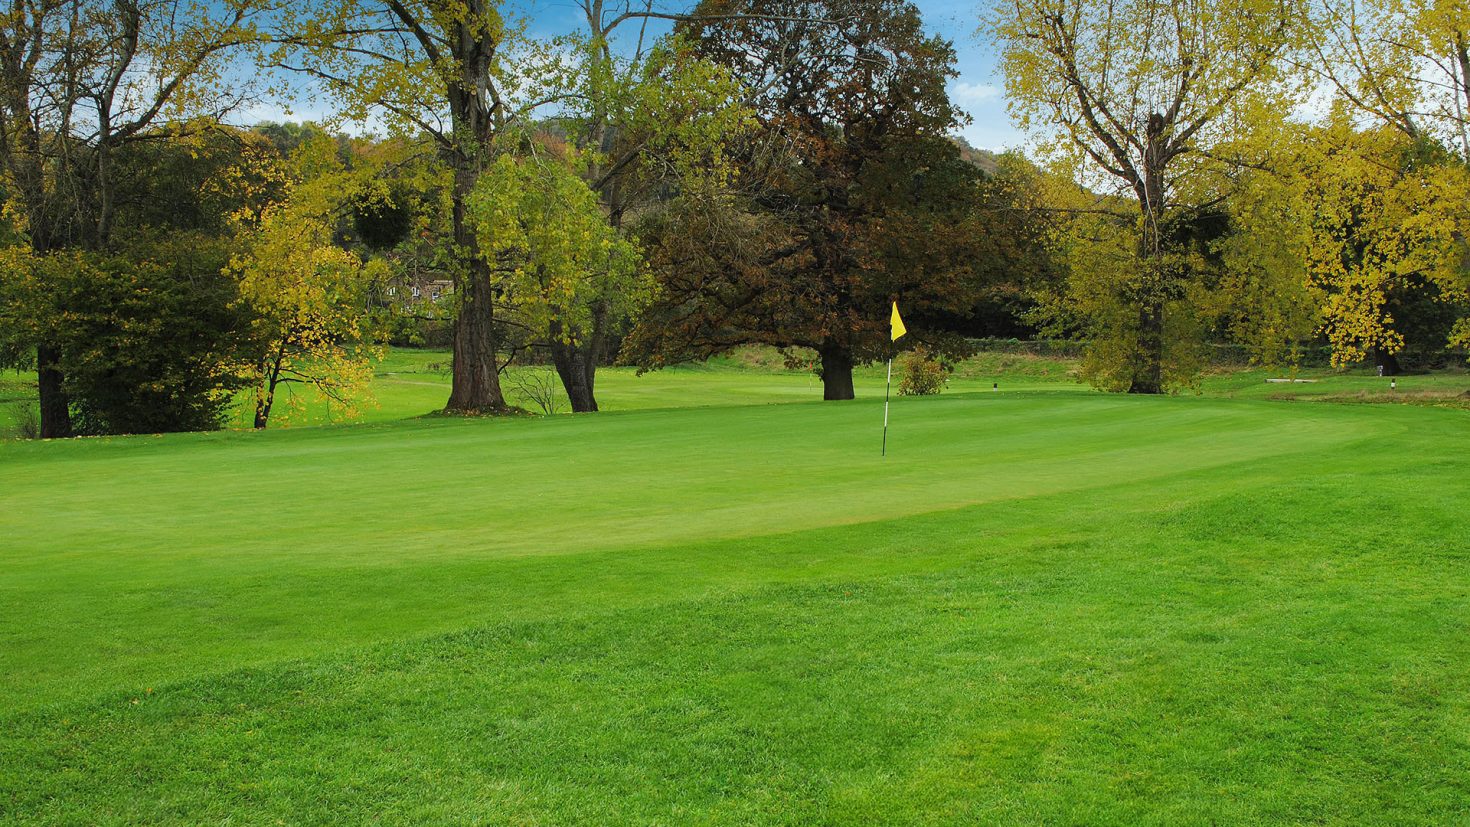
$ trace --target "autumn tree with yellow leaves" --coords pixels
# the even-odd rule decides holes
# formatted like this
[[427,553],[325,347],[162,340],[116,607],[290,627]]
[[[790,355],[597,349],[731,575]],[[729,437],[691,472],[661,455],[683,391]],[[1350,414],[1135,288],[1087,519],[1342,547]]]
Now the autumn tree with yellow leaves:
[[241,300],[250,307],[253,357],[245,370],[253,388],[253,425],[258,429],[268,426],[282,390],[291,389],[287,404],[297,410],[313,397],[323,401],[335,415],[351,416],[369,398],[373,363],[382,357],[382,349],[375,345],[367,299],[372,285],[385,272],[380,262],[365,264],[359,256],[333,242],[344,195],[352,190],[353,173],[344,168],[330,139],[320,135],[305,142],[289,159],[290,194],[255,217],[242,217],[251,224],[245,252],[232,259],[231,268],[238,278]]
[[1303,7],[1294,0],[1126,0],[1106,4],[1080,0],[1004,0],[994,5],[985,27],[1000,43],[1007,95],[1013,113],[1041,136],[1043,153],[1077,180],[1131,201],[1131,244],[1083,256],[1081,311],[1096,313],[1094,357],[1105,385],[1137,393],[1159,393],[1189,376],[1188,360],[1175,352],[1189,318],[1171,318],[1187,308],[1201,276],[1193,250],[1170,245],[1193,212],[1220,198],[1229,182],[1218,153],[1254,123],[1285,117],[1289,103],[1285,57],[1296,47]]

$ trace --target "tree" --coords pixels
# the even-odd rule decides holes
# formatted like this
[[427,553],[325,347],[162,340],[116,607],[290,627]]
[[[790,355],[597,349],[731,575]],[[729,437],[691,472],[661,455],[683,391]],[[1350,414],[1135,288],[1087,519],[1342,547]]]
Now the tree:
[[[654,208],[679,188],[697,184],[694,179],[719,178],[729,173],[724,147],[746,129],[749,112],[741,101],[742,91],[724,68],[696,57],[680,37],[666,37],[645,48],[642,32],[631,50],[619,50],[614,43],[619,27],[629,22],[628,7],[613,10],[602,0],[581,0],[587,27],[578,40],[578,69],[571,76],[576,80],[553,123],[578,152],[582,177],[597,196],[609,225],[621,233],[627,215]],[[554,321],[561,334],[550,339],[553,362],[563,380],[574,412],[597,411],[594,389],[596,367],[606,354],[610,339],[624,328],[627,319],[604,301],[594,299],[591,313],[581,320]]]
[[468,205],[482,248],[497,258],[497,288],[519,322],[550,343],[557,370],[575,411],[596,411],[592,387],[595,364],[587,362],[580,337],[603,326],[605,319],[630,316],[647,300],[652,288],[639,250],[608,223],[596,195],[576,171],[576,157],[554,158],[543,152],[521,160],[504,154],[480,179]]
[[480,246],[467,205],[481,175],[495,159],[503,131],[526,122],[538,108],[558,98],[565,86],[563,61],[552,46],[525,38],[517,25],[505,19],[496,0],[339,0],[283,14],[277,37],[283,46],[273,59],[274,65],[309,75],[330,89],[342,102],[344,116],[362,121],[375,114],[397,133],[428,136],[451,171],[453,268],[458,311],[454,320],[452,389],[445,410],[466,413],[490,413],[508,410],[499,381],[495,296],[491,258]]
[[[239,278],[240,295],[252,314],[251,331],[254,349],[247,373],[254,390],[254,428],[267,427],[281,388],[296,385],[309,387],[336,412],[351,415],[370,387],[372,362],[382,354],[370,341],[367,300],[377,268],[365,267],[358,255],[333,244],[340,201],[352,188],[330,138],[307,139],[292,155],[293,185],[287,199],[265,210],[249,238],[248,251],[232,260],[231,268]],[[292,394],[292,403],[300,404],[300,396]]]
[[[1470,161],[1470,10],[1464,3],[1435,0],[1333,0],[1313,5],[1311,51],[1298,67],[1312,80],[1326,85],[1351,111],[1399,134],[1399,143],[1373,129],[1344,142],[1341,124],[1335,142],[1347,163],[1343,169],[1328,169],[1328,179],[1343,183],[1342,170],[1368,186],[1361,196],[1380,208],[1358,220],[1361,246],[1343,260],[1355,263],[1339,269],[1322,284],[1329,302],[1325,324],[1337,360],[1352,361],[1370,353],[1386,371],[1398,370],[1397,354],[1406,344],[1402,334],[1411,331],[1420,339],[1438,339],[1447,325],[1452,345],[1470,345],[1470,314],[1465,313],[1464,298],[1470,287],[1463,251],[1464,176]],[[1400,222],[1397,226],[1378,222],[1379,217]],[[1362,163],[1377,158],[1377,169]]]
[[684,30],[699,54],[724,66],[747,90],[758,129],[734,150],[739,192],[690,191],[649,229],[661,248],[655,255],[665,274],[661,296],[634,337],[646,367],[703,356],[747,341],[816,350],[826,399],[852,399],[852,368],[888,353],[887,303],[901,295],[917,332],[928,316],[973,307],[983,235],[974,219],[981,173],[963,160],[945,134],[962,119],[944,92],[955,56],[949,43],[925,34],[917,9],[903,0],[711,0],[701,4]]
[[1464,271],[1470,227],[1470,172],[1427,138],[1414,139],[1386,125],[1358,130],[1341,111],[1325,125],[1300,128],[1298,137],[1278,159],[1269,192],[1261,198],[1267,213],[1241,233],[1240,252],[1274,249],[1273,239],[1286,237],[1294,242],[1296,263],[1278,257],[1278,269],[1297,276],[1310,295],[1316,324],[1331,346],[1333,364],[1344,365],[1371,358],[1390,375],[1400,370],[1399,357],[1410,345],[1417,356],[1445,348],[1457,315],[1464,314],[1470,294]]
[[986,27],[1001,43],[1009,104],[1022,123],[1047,132],[1049,154],[1084,178],[1112,180],[1130,195],[1137,215],[1130,262],[1117,249],[1096,277],[1111,288],[1131,318],[1115,317],[1107,327],[1113,336],[1101,346],[1111,349],[1132,393],[1159,393],[1165,389],[1166,312],[1171,302],[1182,296],[1194,274],[1188,256],[1174,255],[1165,238],[1172,214],[1219,198],[1228,179],[1214,164],[1217,151],[1242,131],[1270,117],[1281,118],[1283,57],[1293,46],[1302,12],[1289,0],[1133,0],[1101,4],[1080,0],[1007,0],[996,5]]
[[1414,140],[1433,140],[1458,153],[1461,160],[1470,163],[1470,9],[1465,3],[1442,0],[1328,0],[1312,4],[1311,47],[1297,66],[1315,81],[1322,83],[1353,107]]
[[[266,10],[262,0],[233,0],[187,7],[175,0],[39,0],[11,4],[0,17],[0,156],[30,250],[43,256],[68,247],[100,252],[110,243],[117,213],[115,157],[124,146],[155,138],[151,130],[164,123],[192,130],[216,121],[251,94],[248,86],[220,84],[231,49],[255,39],[254,20]],[[39,385],[42,435],[55,438],[72,433],[61,362],[64,357],[53,340],[32,342]]]

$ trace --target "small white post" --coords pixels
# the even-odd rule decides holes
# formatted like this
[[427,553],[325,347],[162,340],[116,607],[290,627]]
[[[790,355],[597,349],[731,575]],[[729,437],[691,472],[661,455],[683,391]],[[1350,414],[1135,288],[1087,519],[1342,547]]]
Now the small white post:
[[885,401],[882,448],[881,455],[886,457],[886,433],[888,428],[889,410],[889,391],[891,387],[892,359],[890,356],[887,366],[887,377],[885,389]]

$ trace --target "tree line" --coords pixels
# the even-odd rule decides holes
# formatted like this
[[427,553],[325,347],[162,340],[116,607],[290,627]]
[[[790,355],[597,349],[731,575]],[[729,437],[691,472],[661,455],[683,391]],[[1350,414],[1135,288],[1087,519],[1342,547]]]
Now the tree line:
[[[384,343],[442,319],[453,354],[448,413],[507,412],[503,370],[532,346],[548,353],[573,411],[596,411],[596,369],[612,359],[651,370],[757,342],[812,357],[827,399],[852,399],[854,367],[888,355],[887,304],[901,297],[915,345],[941,360],[964,355],[968,334],[1035,332],[1087,340],[1086,377],[1101,388],[1156,394],[1191,384],[1208,342],[1240,341],[1263,363],[1289,363],[1302,346],[1325,341],[1341,365],[1370,358],[1395,371],[1401,355],[1441,352],[1470,340],[1466,271],[1467,161],[1466,14],[1442,3],[1390,1],[1297,4],[1280,0],[998,0],[977,24],[1001,53],[1012,110],[1039,138],[1032,154],[978,158],[952,136],[968,119],[948,96],[956,55],[907,0],[702,0],[675,14],[632,0],[578,0],[579,26],[552,37],[533,36],[512,5],[489,0],[232,0],[200,6],[169,0],[16,0],[0,25],[0,363],[36,372],[43,436],[216,428],[236,399],[252,400],[255,426],[265,427],[302,384],[347,413],[361,401]],[[228,125],[245,106],[310,92],[377,134],[359,138],[309,124]],[[428,279],[451,286],[439,303],[405,303],[397,289]]]

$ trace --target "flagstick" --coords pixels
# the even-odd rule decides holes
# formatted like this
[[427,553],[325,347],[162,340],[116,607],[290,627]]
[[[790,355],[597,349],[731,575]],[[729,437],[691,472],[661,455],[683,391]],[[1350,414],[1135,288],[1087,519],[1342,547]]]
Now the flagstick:
[[891,387],[892,357],[888,361],[886,386],[885,387],[885,404],[884,417],[883,436],[881,456],[886,456],[886,434],[888,427],[889,401],[889,391]]

